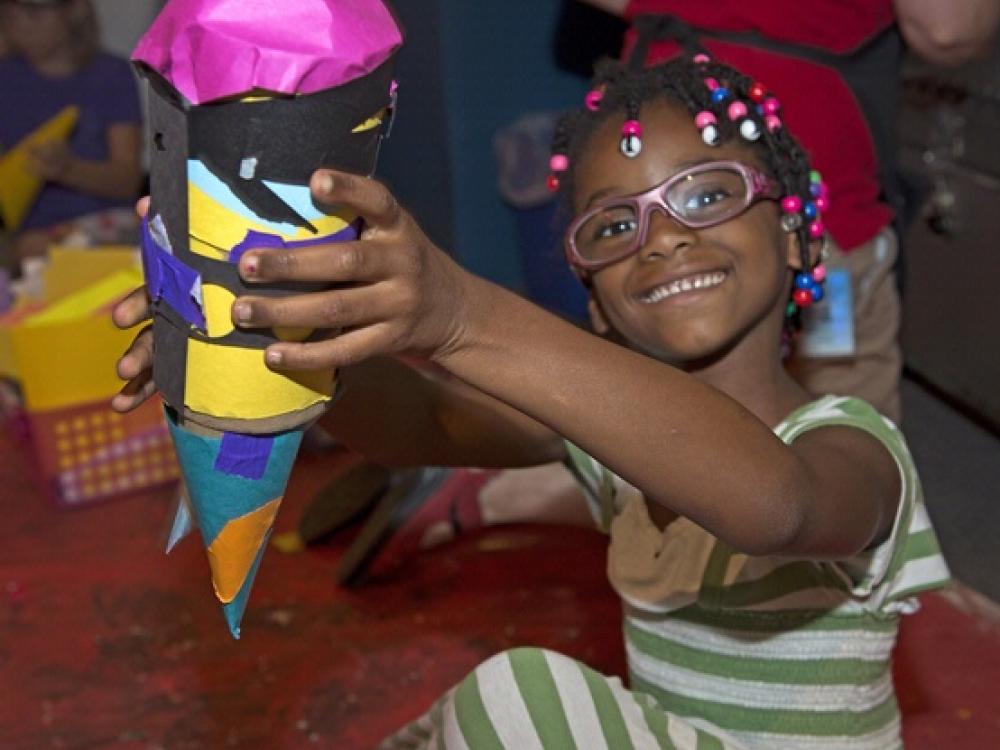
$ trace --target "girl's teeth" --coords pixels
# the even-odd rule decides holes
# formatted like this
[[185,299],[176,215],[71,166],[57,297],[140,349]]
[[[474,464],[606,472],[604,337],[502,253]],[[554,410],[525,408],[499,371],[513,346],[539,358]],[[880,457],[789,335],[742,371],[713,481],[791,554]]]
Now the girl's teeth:
[[640,301],[647,303],[656,303],[673,295],[695,289],[704,289],[719,285],[725,278],[725,272],[719,271],[713,273],[684,278],[663,286],[657,287],[641,297]]

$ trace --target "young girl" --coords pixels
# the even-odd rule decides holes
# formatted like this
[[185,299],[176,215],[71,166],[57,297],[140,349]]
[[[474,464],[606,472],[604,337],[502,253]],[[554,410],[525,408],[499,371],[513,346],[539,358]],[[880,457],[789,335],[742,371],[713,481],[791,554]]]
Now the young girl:
[[[624,625],[632,690],[554,652],[522,648],[490,659],[433,706],[429,714],[387,741],[385,747],[514,748],[839,748],[883,750],[900,746],[899,714],[891,681],[890,658],[899,614],[913,609],[912,594],[943,583],[948,576],[925,513],[911,458],[897,429],[860,400],[835,396],[812,400],[782,369],[783,333],[802,307],[821,297],[824,188],[781,121],[780,106],[763,85],[701,55],[640,71],[606,67],[582,110],[561,127],[552,169],[575,214],[566,239],[567,256],[590,293],[595,337],[468,273],[433,246],[382,185],[363,178],[321,170],[312,182],[316,200],[355,207],[369,224],[360,241],[318,249],[249,252],[241,259],[241,273],[250,281],[297,280],[337,284],[327,291],[283,299],[243,298],[234,303],[233,320],[246,327],[303,326],[343,331],[321,342],[274,345],[265,355],[273,368],[340,368],[343,393],[324,421],[330,431],[379,462],[520,466],[565,459],[573,464],[610,539],[608,574],[626,604]],[[126,410],[150,393],[151,336],[143,333],[118,366],[129,382],[114,406]],[[404,352],[429,358],[456,376],[457,381],[430,380],[385,355]],[[135,324],[147,314],[143,295],[135,294],[115,311],[119,325]]]

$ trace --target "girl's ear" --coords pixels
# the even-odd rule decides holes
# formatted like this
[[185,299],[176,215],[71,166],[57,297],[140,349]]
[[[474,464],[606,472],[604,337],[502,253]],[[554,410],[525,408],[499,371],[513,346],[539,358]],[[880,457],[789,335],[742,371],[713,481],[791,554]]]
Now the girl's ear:
[[606,336],[611,329],[598,302],[591,291],[588,296],[588,311],[592,327],[595,333],[602,336]]
[[[785,233],[785,245],[787,264],[792,269],[797,271],[802,270],[802,258],[800,250],[798,233],[794,232]],[[809,246],[810,263],[811,267],[815,267],[821,260],[824,246],[827,241],[825,238],[822,240],[816,240],[810,241]]]

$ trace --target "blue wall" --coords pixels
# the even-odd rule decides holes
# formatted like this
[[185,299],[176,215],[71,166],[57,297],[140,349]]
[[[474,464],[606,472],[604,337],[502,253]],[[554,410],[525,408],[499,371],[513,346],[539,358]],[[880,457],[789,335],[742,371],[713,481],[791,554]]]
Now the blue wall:
[[433,238],[448,248],[468,269],[512,288],[524,288],[513,214],[499,197],[492,143],[493,134],[527,112],[568,108],[579,104],[587,88],[584,79],[557,69],[554,58],[554,39],[562,3],[552,0],[508,0],[501,2],[481,2],[470,0],[395,0],[394,4],[408,37],[399,64],[401,82],[400,113],[381,171]]

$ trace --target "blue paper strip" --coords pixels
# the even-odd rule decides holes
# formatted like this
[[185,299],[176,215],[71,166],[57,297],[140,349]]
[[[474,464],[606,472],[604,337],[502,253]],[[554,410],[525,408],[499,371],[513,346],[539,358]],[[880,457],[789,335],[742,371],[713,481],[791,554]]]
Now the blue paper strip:
[[229,475],[240,476],[258,481],[265,475],[275,438],[268,435],[252,435],[227,432],[223,435],[214,466],[215,470]]
[[351,241],[358,238],[360,231],[360,220],[352,223],[339,232],[321,237],[304,240],[285,240],[278,236],[260,232],[249,230],[243,240],[230,251],[229,261],[233,263],[238,263],[243,254],[252,249],[291,249]]
[[148,219],[142,222],[141,243],[143,265],[147,288],[151,299],[164,301],[186,321],[196,326],[202,331],[206,330],[206,320],[195,293],[201,283],[200,276],[196,270],[185,265],[159,244],[150,231]]

